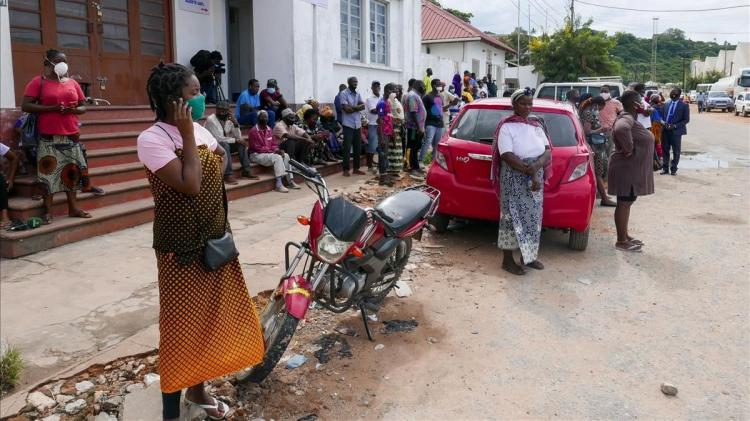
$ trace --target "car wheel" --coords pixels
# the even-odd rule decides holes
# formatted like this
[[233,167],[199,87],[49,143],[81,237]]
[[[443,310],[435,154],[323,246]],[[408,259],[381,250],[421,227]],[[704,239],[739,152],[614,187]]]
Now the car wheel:
[[590,231],[590,227],[588,227],[583,231],[578,231],[571,229],[569,235],[569,248],[573,250],[582,251],[586,249],[587,247]]
[[735,116],[739,116],[740,112],[739,114],[739,110],[735,110]]
[[450,216],[445,214],[437,213],[430,219],[430,223],[433,227],[436,233],[444,233],[447,231],[450,221]]

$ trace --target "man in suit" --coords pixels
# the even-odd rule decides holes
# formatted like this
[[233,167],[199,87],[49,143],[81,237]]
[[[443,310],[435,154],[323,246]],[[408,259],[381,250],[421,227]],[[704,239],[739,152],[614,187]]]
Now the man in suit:
[[[680,100],[681,89],[677,88],[670,91],[670,101],[664,107],[664,113],[665,123],[662,134],[663,164],[661,175],[670,174],[674,176],[677,172],[680,157],[681,147],[681,137],[687,133],[686,126],[690,119],[689,112],[689,107],[684,102]],[[670,162],[670,149],[672,150],[673,156]]]

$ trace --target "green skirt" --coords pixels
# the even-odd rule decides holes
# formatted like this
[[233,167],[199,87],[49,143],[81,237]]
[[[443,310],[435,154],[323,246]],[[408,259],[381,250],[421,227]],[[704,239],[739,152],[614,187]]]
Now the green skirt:
[[47,138],[40,138],[37,147],[37,159],[38,181],[44,195],[52,194],[60,192],[80,191],[83,186],[84,174],[88,174],[86,160],[81,145],[77,140],[76,136],[54,135]]

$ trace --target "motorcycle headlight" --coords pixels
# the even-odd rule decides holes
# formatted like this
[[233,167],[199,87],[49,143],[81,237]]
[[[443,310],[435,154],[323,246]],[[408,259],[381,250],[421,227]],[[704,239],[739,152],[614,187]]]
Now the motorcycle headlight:
[[317,254],[323,261],[330,264],[334,264],[342,258],[351,245],[353,243],[338,240],[335,236],[333,236],[327,228],[324,228],[323,234],[318,238],[317,247]]

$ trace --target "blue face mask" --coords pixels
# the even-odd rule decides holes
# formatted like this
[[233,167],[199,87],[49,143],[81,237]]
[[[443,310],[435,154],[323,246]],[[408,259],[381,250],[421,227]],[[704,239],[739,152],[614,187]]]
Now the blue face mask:
[[276,89],[274,88],[267,88],[267,92],[270,94],[274,94],[276,91]]
[[186,102],[191,108],[191,115],[193,121],[197,121],[201,119],[204,115],[206,106],[205,102],[205,98],[202,94],[198,94]]

